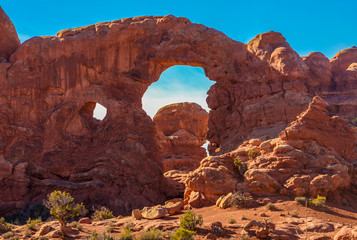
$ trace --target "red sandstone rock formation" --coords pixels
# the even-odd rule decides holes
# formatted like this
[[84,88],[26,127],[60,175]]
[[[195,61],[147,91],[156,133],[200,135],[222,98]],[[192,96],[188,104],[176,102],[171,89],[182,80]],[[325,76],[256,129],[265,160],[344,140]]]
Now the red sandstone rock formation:
[[158,131],[160,148],[163,158],[163,168],[164,172],[171,170],[193,170],[197,168],[201,160],[207,156],[206,150],[202,146],[206,141],[208,113],[197,104],[195,103],[177,103],[175,104],[171,104],[160,109],[156,114],[153,119]]
[[[161,163],[161,155],[154,124],[142,109],[141,99],[148,86],[157,80],[164,70],[174,65],[188,65],[202,67],[208,77],[217,82],[209,89],[207,102],[210,108],[207,138],[210,142],[210,152],[214,154],[225,153],[237,148],[244,140],[253,137],[274,137],[301,113],[316,94],[324,96],[338,115],[350,117],[356,115],[356,97],[338,86],[354,86],[356,56],[354,47],[338,54],[329,65],[323,56],[309,56],[303,61],[279,33],[271,32],[260,34],[247,45],[233,40],[220,32],[198,24],[193,24],[187,19],[170,16],[160,17],[140,17],[118,20],[59,32],[57,36],[32,38],[20,46],[12,24],[3,11],[1,13],[0,84],[0,150],[2,170],[0,192],[0,213],[17,209],[31,201],[41,202],[48,192],[58,188],[69,191],[81,202],[106,205],[120,213],[163,201],[166,195]],[[102,121],[93,120],[92,113],[96,102],[100,103],[108,109],[107,117]],[[332,80],[328,80],[330,73],[319,72],[320,66],[331,70]],[[223,179],[229,171],[222,169]]]
[[[321,195],[338,198],[340,191],[348,189],[355,191],[357,190],[353,163],[356,158],[355,148],[357,128],[352,126],[346,119],[337,116],[329,117],[327,113],[327,104],[319,97],[315,97],[306,111],[300,114],[297,119],[287,128],[280,133],[279,138],[268,140],[263,142],[258,139],[253,139],[244,143],[235,150],[226,154],[208,157],[202,160],[199,168],[189,174],[186,181],[185,201],[192,206],[199,206],[209,202],[215,202],[219,196],[234,191],[247,191],[258,194],[276,193],[299,196],[312,196]],[[235,158],[248,165],[243,178],[233,163]],[[249,152],[256,153],[249,156]]]
[[207,156],[206,150],[202,146],[206,141],[208,117],[208,113],[197,104],[195,103],[178,103],[174,104],[171,104],[160,109],[153,118],[158,134],[158,141],[163,159],[163,167],[164,175],[169,182],[172,189],[169,194],[174,196],[183,195],[185,188],[184,184],[187,174],[198,167],[201,160]]

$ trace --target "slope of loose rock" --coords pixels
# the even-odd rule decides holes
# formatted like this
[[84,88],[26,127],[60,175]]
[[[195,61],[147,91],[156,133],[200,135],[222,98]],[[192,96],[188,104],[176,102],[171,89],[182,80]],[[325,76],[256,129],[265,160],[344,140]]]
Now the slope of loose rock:
[[[319,195],[331,197],[340,201],[339,194],[342,190],[356,191],[354,162],[356,158],[355,146],[356,142],[356,129],[345,119],[336,116],[330,117],[327,113],[327,104],[319,97],[315,97],[306,111],[300,114],[296,121],[292,122],[290,126],[281,132],[278,138],[263,141],[258,139],[253,139],[244,143],[232,152],[218,156],[208,157],[202,160],[199,168],[189,174],[186,181],[185,203],[194,206],[201,206],[207,203],[213,203],[221,196],[233,191],[250,192],[256,194],[277,194],[299,196],[310,196],[315,197]],[[247,165],[247,170],[242,177],[234,163],[235,158]]]

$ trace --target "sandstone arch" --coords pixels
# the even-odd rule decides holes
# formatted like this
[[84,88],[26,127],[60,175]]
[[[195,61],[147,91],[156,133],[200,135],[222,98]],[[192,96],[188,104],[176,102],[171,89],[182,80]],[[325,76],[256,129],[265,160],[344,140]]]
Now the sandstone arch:
[[[15,50],[10,46],[17,46],[16,34],[10,29],[9,34],[1,35],[0,39],[14,44],[4,45],[0,50],[5,57],[0,65],[0,121],[0,144],[1,164],[18,170],[3,174],[0,195],[5,197],[0,200],[1,213],[14,210],[31,201],[41,201],[48,192],[59,187],[72,192],[78,200],[94,204],[98,203],[107,205],[120,212],[165,200],[166,187],[162,175],[159,153],[152,121],[141,108],[141,99],[149,84],[157,80],[163,71],[172,65],[186,65],[202,67],[208,78],[217,82],[211,87],[207,101],[210,108],[208,139],[211,143],[210,151],[214,154],[234,149],[243,139],[252,136],[276,135],[305,108],[313,96],[327,89],[332,81],[329,74],[312,78],[313,64],[300,58],[279,33],[270,32],[259,35],[247,45],[233,40],[220,32],[202,25],[191,23],[187,18],[166,17],[140,17],[124,19],[61,31],[54,37],[36,37],[27,41]],[[66,124],[87,102],[102,102],[108,109],[108,116],[95,131],[75,133],[65,130]],[[339,58],[354,56],[355,48],[346,50],[353,54],[341,54]],[[328,62],[324,68],[326,72],[331,72]],[[8,18],[0,18],[2,26]],[[356,72],[351,68],[351,80]],[[336,106],[344,103],[336,102]]]

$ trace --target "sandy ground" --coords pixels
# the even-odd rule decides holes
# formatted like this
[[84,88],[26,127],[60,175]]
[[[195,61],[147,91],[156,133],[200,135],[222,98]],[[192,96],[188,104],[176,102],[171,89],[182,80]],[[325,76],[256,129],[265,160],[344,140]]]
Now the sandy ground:
[[[223,231],[216,234],[219,239],[242,239],[241,234],[249,234],[243,230],[243,227],[252,220],[264,222],[264,218],[278,226],[290,225],[298,229],[306,225],[306,221],[311,221],[313,226],[315,220],[320,219],[319,223],[323,223],[333,225],[333,231],[318,230],[320,229],[308,231],[308,239],[318,239],[323,236],[332,238],[343,226],[357,226],[357,196],[345,194],[345,199],[349,199],[348,204],[336,204],[332,202],[327,202],[327,207],[320,209],[307,208],[295,202],[293,198],[283,197],[272,197],[270,198],[274,205],[275,210],[268,210],[265,205],[247,209],[238,209],[234,207],[226,209],[221,209],[215,206],[211,206],[198,209],[193,209],[192,211],[203,216],[203,225],[196,229],[195,239],[205,239],[207,234],[211,232],[211,224],[214,222],[221,222],[223,226]],[[168,238],[179,225],[180,219],[183,213],[164,218],[155,220],[135,220],[130,216],[119,219],[115,218],[102,221],[93,222],[92,224],[82,224],[82,229],[78,231],[75,227],[71,233],[72,239],[87,239],[95,231],[100,234],[107,231],[110,226],[114,229],[109,235],[116,237],[123,231],[123,227],[129,224],[133,226],[134,233],[139,240],[143,231],[151,227],[157,227],[163,230],[163,235]],[[22,239],[39,239],[38,233],[33,232],[30,238],[25,237],[26,226],[14,226],[14,233]],[[58,228],[58,222],[45,222],[54,229]],[[59,238],[51,238],[53,231],[45,235],[50,239],[61,239]],[[257,239],[254,234],[250,233],[250,239]],[[306,234],[306,230],[299,235]],[[290,237],[290,239],[297,239],[297,237]]]

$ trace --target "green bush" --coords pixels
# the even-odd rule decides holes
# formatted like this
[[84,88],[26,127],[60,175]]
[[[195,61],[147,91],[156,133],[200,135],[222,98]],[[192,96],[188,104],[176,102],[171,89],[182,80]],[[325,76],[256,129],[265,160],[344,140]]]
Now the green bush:
[[320,207],[324,207],[326,203],[326,197],[320,196],[318,195],[315,199],[309,200],[309,206],[318,208]]
[[148,229],[150,230],[144,232],[140,237],[141,240],[158,240],[162,239],[162,231],[158,229],[152,228]]
[[122,240],[132,240],[134,239],[134,235],[131,229],[131,227],[125,226],[123,229],[123,230],[124,231],[119,234],[119,238],[117,239]]
[[252,160],[253,159],[257,156],[258,153],[253,150],[249,150],[248,153],[248,158]]
[[58,221],[60,222],[60,229],[64,237],[69,237],[69,236],[66,230],[66,225],[69,219],[82,215],[84,215],[87,211],[85,208],[83,204],[76,204],[70,194],[64,191],[63,192],[59,191],[55,191],[48,195],[48,199],[45,203],[45,206],[50,210],[50,214]]
[[95,210],[94,214],[93,215],[93,219],[97,221],[108,219],[114,218],[113,212],[109,210],[109,209],[104,206],[103,206],[99,209]]
[[355,118],[350,120],[350,123],[355,126],[357,126],[357,117]]
[[198,215],[198,216],[194,213],[191,212],[191,210],[188,210],[184,215],[184,216],[180,218],[180,228],[181,228],[192,231],[195,230],[196,226],[199,225],[201,226],[203,224],[203,220],[202,215]]
[[177,229],[174,235],[173,234],[172,240],[191,240],[193,239],[193,235],[197,234],[196,233],[196,232],[185,229],[180,227],[178,230]]
[[244,175],[247,170],[247,166],[246,163],[243,162],[237,158],[234,158],[234,164],[237,169],[238,167],[238,171],[241,176],[245,176]]
[[31,220],[31,218],[29,218],[26,224],[28,229],[34,231],[38,230],[40,225],[42,222],[42,220],[40,219]]
[[8,223],[7,223],[3,217],[1,218],[0,219],[0,233],[5,233],[11,230],[12,228],[12,226]]

